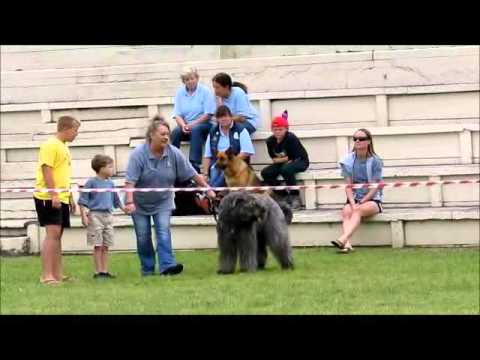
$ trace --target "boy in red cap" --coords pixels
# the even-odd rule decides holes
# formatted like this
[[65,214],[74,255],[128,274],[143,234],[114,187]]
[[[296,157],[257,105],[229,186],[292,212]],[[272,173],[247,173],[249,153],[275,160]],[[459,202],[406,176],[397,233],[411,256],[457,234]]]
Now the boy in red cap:
[[[261,174],[266,185],[273,186],[279,185],[278,176],[281,175],[285,181],[286,185],[293,186],[297,184],[295,174],[300,172],[304,172],[309,166],[309,160],[307,152],[296,135],[289,131],[288,116],[288,112],[285,110],[282,115],[273,119],[271,126],[273,135],[269,137],[266,141],[268,152],[274,163],[268,166],[262,170]],[[294,210],[301,207],[301,203],[299,195],[299,190],[288,190],[286,191],[274,191],[279,195],[287,195],[287,200]]]

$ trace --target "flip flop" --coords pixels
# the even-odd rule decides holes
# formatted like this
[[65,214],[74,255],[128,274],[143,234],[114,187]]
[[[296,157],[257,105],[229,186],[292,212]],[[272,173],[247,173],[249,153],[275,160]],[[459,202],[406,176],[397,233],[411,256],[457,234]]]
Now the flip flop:
[[58,281],[54,279],[40,279],[40,283],[44,284],[45,285],[59,285],[63,282],[59,281]]
[[331,244],[338,248],[339,249],[344,249],[344,244],[337,240],[333,240],[332,242],[331,240]]

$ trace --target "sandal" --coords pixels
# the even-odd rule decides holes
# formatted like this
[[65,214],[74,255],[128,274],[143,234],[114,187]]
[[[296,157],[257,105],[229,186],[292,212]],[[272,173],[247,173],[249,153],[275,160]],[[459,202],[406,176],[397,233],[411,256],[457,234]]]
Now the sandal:
[[345,248],[339,250],[338,253],[343,254],[347,254],[354,251],[354,248],[351,246],[347,247],[343,247]]

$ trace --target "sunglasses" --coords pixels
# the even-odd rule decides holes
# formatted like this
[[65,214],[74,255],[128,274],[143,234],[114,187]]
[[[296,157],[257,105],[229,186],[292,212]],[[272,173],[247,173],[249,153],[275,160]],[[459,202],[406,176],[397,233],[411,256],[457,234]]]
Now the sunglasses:
[[353,140],[354,142],[359,141],[365,141],[370,139],[367,137],[353,137]]

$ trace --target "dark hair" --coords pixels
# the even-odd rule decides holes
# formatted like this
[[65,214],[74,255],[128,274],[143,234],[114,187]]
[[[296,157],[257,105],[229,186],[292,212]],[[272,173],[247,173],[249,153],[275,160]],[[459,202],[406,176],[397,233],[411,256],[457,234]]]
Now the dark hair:
[[58,132],[70,129],[75,127],[76,126],[80,126],[80,121],[71,116],[62,116],[58,119],[57,124],[57,130]]
[[218,107],[216,111],[215,116],[217,119],[221,117],[228,116],[232,116],[231,110],[225,105],[222,105]]
[[106,166],[109,164],[113,163],[113,159],[109,156],[101,154],[96,154],[98,155],[95,155],[91,162],[91,166],[93,170],[97,173],[99,172],[101,168]]
[[[369,141],[370,139],[370,144],[368,145],[367,154],[368,155],[377,155],[374,150],[373,141],[372,136],[370,131],[364,128],[361,128],[357,130],[356,129],[355,133],[359,131],[365,133],[368,139]],[[355,151],[354,149],[353,151]]]
[[236,81],[235,80],[232,84],[232,87],[238,87],[242,89],[247,95],[248,93],[248,89],[246,85],[240,82]]
[[162,116],[158,115],[155,115],[151,120],[146,132],[146,140],[149,144],[151,141],[151,136],[153,132],[157,130],[159,126],[163,126],[167,127],[169,132],[170,132],[170,127],[168,123]]
[[212,81],[217,83],[221,85],[222,87],[226,87],[231,88],[233,84],[232,85],[232,81],[231,76],[225,73],[217,73],[212,79]]

